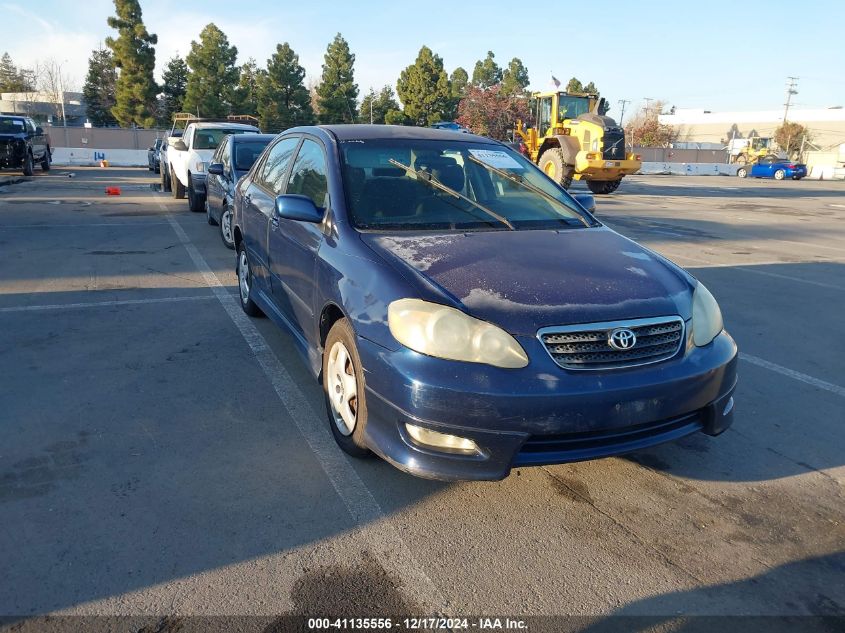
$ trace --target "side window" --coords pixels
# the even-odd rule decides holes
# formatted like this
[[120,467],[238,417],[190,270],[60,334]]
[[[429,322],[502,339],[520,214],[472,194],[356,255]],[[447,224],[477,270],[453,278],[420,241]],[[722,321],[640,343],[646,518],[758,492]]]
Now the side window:
[[328,206],[327,176],[327,169],[325,155],[320,144],[307,138],[303,143],[293,167],[285,193],[305,195],[310,198],[318,208],[324,208]]
[[27,132],[34,134],[35,132],[35,125],[31,119],[27,119],[25,120],[26,122]]
[[185,143],[189,149],[193,146],[193,137],[195,130],[194,126],[190,125],[185,131],[183,135],[183,139]]
[[233,141],[231,139],[227,139],[227,141],[221,144],[220,148],[218,148],[219,154],[219,161],[223,164],[225,172],[231,170],[230,159],[231,146]]
[[277,194],[281,193],[285,174],[292,158],[295,150],[300,140],[299,136],[285,138],[276,143],[270,150],[264,163],[261,168],[261,172],[256,180],[259,184]]

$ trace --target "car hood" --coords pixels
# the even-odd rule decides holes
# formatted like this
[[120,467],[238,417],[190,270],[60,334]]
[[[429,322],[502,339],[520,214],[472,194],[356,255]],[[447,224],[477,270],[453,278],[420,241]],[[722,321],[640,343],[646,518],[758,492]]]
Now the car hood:
[[534,335],[539,327],[671,315],[690,319],[693,278],[663,258],[605,227],[556,231],[538,230],[516,231],[492,231],[442,234],[361,234],[363,241],[376,253],[399,270],[420,291],[420,297],[451,303],[476,317],[496,324],[515,334]]

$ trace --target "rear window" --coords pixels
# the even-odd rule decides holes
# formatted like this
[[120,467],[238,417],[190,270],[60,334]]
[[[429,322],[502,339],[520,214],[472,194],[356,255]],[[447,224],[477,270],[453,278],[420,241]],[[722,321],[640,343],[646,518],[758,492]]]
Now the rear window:
[[24,119],[5,118],[0,120],[0,133],[9,134],[18,134],[25,131]]
[[234,168],[240,171],[245,171],[250,169],[270,141],[269,140],[253,141],[239,141],[234,144],[235,151],[233,160]]
[[229,134],[258,134],[255,130],[242,129],[196,129],[194,133],[194,138],[193,149],[201,150],[206,149],[216,149],[224,137]]

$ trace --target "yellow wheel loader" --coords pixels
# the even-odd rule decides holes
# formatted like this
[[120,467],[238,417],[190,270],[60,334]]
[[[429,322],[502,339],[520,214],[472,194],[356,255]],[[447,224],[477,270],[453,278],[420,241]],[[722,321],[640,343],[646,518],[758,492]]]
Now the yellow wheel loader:
[[536,127],[525,128],[522,121],[517,121],[515,135],[522,139],[520,150],[550,177],[567,189],[573,180],[585,180],[592,193],[608,194],[616,190],[624,176],[637,172],[642,164],[639,156],[626,153],[624,130],[611,118],[605,115],[606,101],[594,94],[572,94],[565,92],[534,93]]

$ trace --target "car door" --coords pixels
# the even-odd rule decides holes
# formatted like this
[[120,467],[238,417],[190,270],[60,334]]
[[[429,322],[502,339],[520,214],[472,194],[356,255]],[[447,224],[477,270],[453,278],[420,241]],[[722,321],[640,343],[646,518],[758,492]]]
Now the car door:
[[772,177],[772,159],[764,157],[757,161],[752,167],[751,173],[752,177]]
[[31,140],[30,142],[34,159],[37,161],[42,159],[46,151],[46,140],[42,129],[41,131],[31,119],[26,119],[26,126],[27,134]]
[[258,280],[259,287],[267,293],[271,294],[267,253],[267,242],[270,220],[274,213],[275,199],[283,188],[286,174],[301,138],[299,135],[285,137],[277,141],[268,151],[262,164],[258,166],[253,176],[245,185],[241,207],[244,240],[254,277]]
[[[270,223],[268,247],[272,289],[276,303],[285,306],[292,324],[304,335],[308,332],[314,318],[315,272],[318,251],[323,238],[322,224],[281,218],[274,213]],[[319,209],[325,210],[329,207],[327,158],[323,144],[315,138],[305,137],[299,149],[293,165],[289,172],[284,193],[308,196]]]

